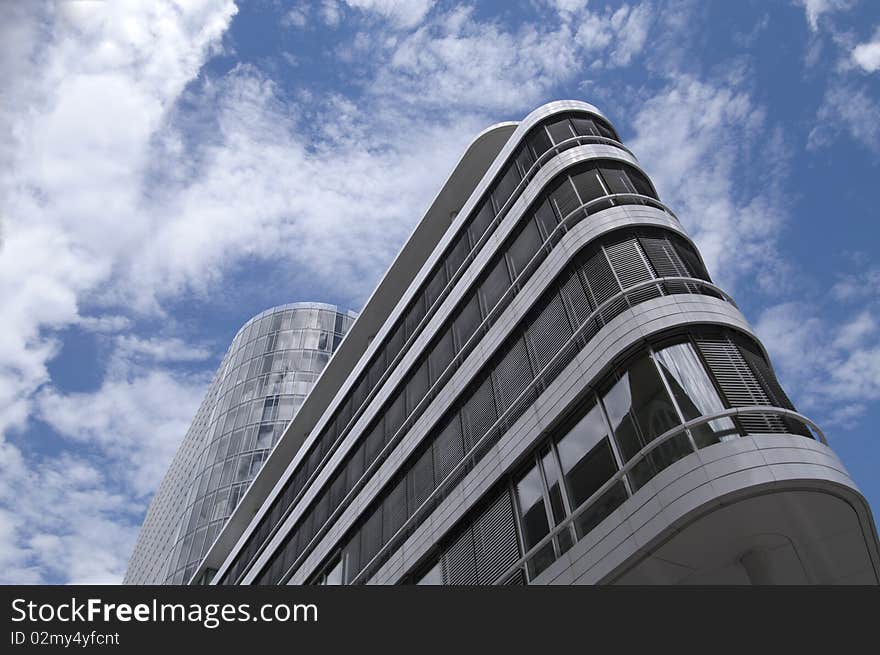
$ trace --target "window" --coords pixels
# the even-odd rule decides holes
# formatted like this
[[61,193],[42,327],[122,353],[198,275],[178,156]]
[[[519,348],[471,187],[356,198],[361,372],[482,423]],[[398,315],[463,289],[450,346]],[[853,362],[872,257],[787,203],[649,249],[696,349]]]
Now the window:
[[531,147],[536,158],[538,158],[545,152],[551,148],[552,144],[544,126],[537,126],[525,141]]
[[464,261],[470,250],[470,245],[467,232],[463,231],[457,238],[453,246],[452,246],[446,259],[446,266],[449,280],[453,277]]
[[563,141],[575,136],[570,126],[569,119],[566,117],[547,124],[547,129],[553,140],[554,144],[558,144]]
[[535,212],[535,219],[541,227],[544,239],[548,238],[554,231],[558,223],[556,215],[549,201],[546,198],[538,207]]
[[558,214],[563,220],[580,205],[580,202],[569,177],[565,177],[559,186],[551,192],[551,199],[554,204]]
[[632,184],[622,166],[618,165],[606,165],[601,167],[602,176],[611,194],[617,194],[636,193],[636,189]]
[[572,179],[580,197],[582,203],[585,204],[606,195],[606,191],[602,184],[598,171],[594,168],[590,168],[574,175]]
[[[652,440],[680,423],[678,416],[650,357],[644,354],[625,371],[620,374],[619,378],[604,396],[603,400],[614,435],[624,457],[627,461]],[[633,468],[631,476],[634,488],[639,488],[653,475],[690,452],[686,437],[682,434],[669,440],[652,451],[650,455]]]
[[461,350],[474,333],[477,327],[481,322],[481,317],[478,298],[476,293],[472,292],[471,296],[469,301],[461,307],[454,321],[454,328],[456,340],[457,350]]
[[[722,411],[724,406],[696,353],[690,343],[681,343],[658,350],[655,354],[659,367],[667,382],[684,420],[688,420]],[[737,436],[732,419],[725,418],[715,420],[692,429],[691,433],[698,447],[701,447]]]
[[447,328],[440,337],[436,339],[428,357],[429,363],[430,380],[431,384],[435,383],[443,372],[451,362],[455,354],[451,328]]
[[[516,495],[525,550],[528,551],[549,533],[550,527],[544,501],[543,485],[537,464],[533,464],[516,482],[514,486]],[[529,569],[531,577],[537,575],[555,560],[555,555],[552,543],[547,543],[529,562]]]
[[[572,507],[577,507],[587,500],[611,475],[602,476],[603,471],[601,466],[597,467],[597,452],[601,450],[603,441],[610,455],[610,449],[607,444],[608,429],[600,407],[594,404],[591,409],[567,432],[557,439],[556,443],[563,472]],[[612,467],[611,476],[617,470],[612,457],[610,461]]]
[[572,122],[577,133],[582,136],[599,136],[599,133],[593,120],[589,118],[581,117],[573,117]]
[[492,270],[484,277],[479,287],[479,293],[483,302],[483,308],[485,316],[489,314],[507,290],[511,282],[507,267],[507,262],[501,257],[496,263]]
[[515,165],[509,167],[507,171],[497,184],[496,188],[492,195],[496,207],[500,210],[512,195],[521,179],[519,172]]
[[537,223],[533,220],[528,220],[521,227],[518,235],[508,250],[508,254],[513,272],[514,277],[521,273],[532,258],[538,251],[542,244],[542,240],[538,230]]

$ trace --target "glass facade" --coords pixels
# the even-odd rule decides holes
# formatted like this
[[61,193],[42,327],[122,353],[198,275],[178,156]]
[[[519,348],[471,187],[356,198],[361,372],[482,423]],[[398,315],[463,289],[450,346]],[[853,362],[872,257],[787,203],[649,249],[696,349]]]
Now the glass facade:
[[335,306],[318,303],[296,303],[271,309],[253,318],[240,329],[224,357],[194,425],[199,431],[198,453],[182,491],[185,501],[174,517],[166,517],[173,522],[173,548],[163,567],[165,575],[152,583],[185,584],[263,464],[286,426],[298,410],[335,349],[354,320],[355,314],[340,312]]

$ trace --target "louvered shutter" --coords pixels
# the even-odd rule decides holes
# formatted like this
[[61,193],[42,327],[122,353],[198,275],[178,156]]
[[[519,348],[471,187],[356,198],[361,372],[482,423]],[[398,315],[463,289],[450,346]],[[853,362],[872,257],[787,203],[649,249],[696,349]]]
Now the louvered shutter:
[[536,376],[559,351],[572,335],[573,331],[564,307],[562,299],[559,293],[555,293],[529,326],[526,332],[526,340],[534,363]]
[[589,289],[585,290],[581,275],[579,273],[580,266],[576,265],[569,267],[560,279],[560,294],[569,312],[577,326],[581,325],[596,307],[595,303],[588,294]]
[[[582,281],[592,298],[595,307],[597,307],[620,292],[620,287],[603,250],[599,250],[585,262],[581,270]],[[597,318],[598,322],[603,325],[615,317],[627,306],[624,297],[619,298],[603,308]]]
[[[773,405],[795,411],[795,407],[779,383],[774,371],[757,346],[753,342],[737,339],[740,351],[757,378],[768,392]],[[812,437],[808,429],[802,424],[789,418],[782,418],[781,420],[791,433]]]
[[[771,400],[757,380],[736,346],[728,338],[707,336],[695,339],[699,348],[729,405],[734,408],[755,405],[772,405]],[[748,433],[785,432],[783,422],[777,417],[754,414],[741,416],[737,420]]]
[[488,430],[497,419],[497,415],[492,386],[491,376],[487,376],[468,398],[462,410],[463,425],[466,451],[470,450],[474,445]]
[[474,545],[477,576],[480,584],[491,584],[520,558],[520,553],[517,539],[516,526],[510,494],[506,489],[480,516],[473,525]]
[[433,467],[433,456],[432,449],[428,448],[416,462],[407,474],[407,503],[410,513],[414,512],[427,498],[435,489],[435,485]]
[[444,584],[453,585],[473,585],[478,583],[479,579],[477,575],[476,562],[474,550],[473,534],[471,530],[466,530],[446,551],[441,559],[443,572]]
[[[622,287],[627,289],[641,282],[651,280],[654,276],[649,268],[636,239],[632,238],[606,246],[605,251]],[[630,306],[660,296],[660,289],[655,285],[643,288],[628,295],[627,299]]]
[[464,445],[460,417],[456,413],[435,439],[432,447],[436,480],[438,484],[445,479],[454,468],[460,463],[464,456]]
[[[657,277],[690,277],[688,270],[669,240],[664,237],[643,237],[639,238],[640,243]],[[697,291],[696,286],[678,282],[668,282],[663,285],[670,293],[692,293]]]
[[407,510],[406,478],[402,478],[393,488],[383,503],[383,537],[386,542],[398,531],[405,521],[408,515]]
[[509,346],[506,353],[493,369],[494,386],[497,406],[503,410],[511,406],[521,392],[525,390],[533,378],[527,347],[523,338],[519,338]]

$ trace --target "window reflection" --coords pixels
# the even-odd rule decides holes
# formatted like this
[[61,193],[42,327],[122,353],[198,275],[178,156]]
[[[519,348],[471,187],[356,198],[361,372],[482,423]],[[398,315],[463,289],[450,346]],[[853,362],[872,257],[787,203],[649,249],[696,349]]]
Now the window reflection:
[[[659,350],[655,354],[658,364],[667,381],[684,419],[689,420],[705,415],[713,414],[724,410],[724,406],[696,353],[690,343],[681,343]],[[702,447],[723,440],[734,438],[736,433],[733,421],[728,418],[721,418],[691,429],[691,433],[698,447]]]
[[[649,355],[643,355],[622,374],[603,399],[614,434],[626,461],[654,439],[670,429],[680,424],[680,420]],[[631,478],[635,488],[641,487],[645,481],[664,468],[689,453],[690,449],[685,435],[679,435],[658,446],[643,460],[633,468]]]
[[[520,516],[523,539],[526,550],[530,549],[549,533],[549,524],[543,496],[543,486],[537,465],[533,465],[515,484],[515,488]],[[531,574],[536,575],[546,568],[555,558],[552,543],[548,543],[532,559],[529,564]]]

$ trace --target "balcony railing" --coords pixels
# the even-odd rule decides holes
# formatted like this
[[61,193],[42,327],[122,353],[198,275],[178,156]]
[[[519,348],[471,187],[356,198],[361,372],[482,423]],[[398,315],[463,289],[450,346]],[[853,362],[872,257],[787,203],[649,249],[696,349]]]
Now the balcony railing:
[[[548,545],[553,544],[554,560],[569,548],[561,548],[562,543],[569,546],[590,532],[589,531],[571,538],[573,528],[600,500],[616,486],[623,482],[628,498],[638,491],[632,493],[628,490],[636,486],[629,476],[635,467],[646,460],[660,446],[680,435],[687,434],[693,452],[701,449],[689,435],[692,429],[723,418],[735,418],[742,415],[780,416],[799,422],[816,433],[820,442],[827,445],[827,441],[823,432],[812,420],[792,410],[770,406],[752,406],[729,409],[691,420],[667,431],[651,441],[637,453],[617,472],[566,518],[558,524],[543,538],[531,548],[494,583],[501,585],[509,584],[522,574],[523,569],[529,570],[534,568],[534,561],[536,557],[546,558]],[[548,561],[542,561],[541,566],[546,568]],[[704,448],[714,444],[705,444]]]

